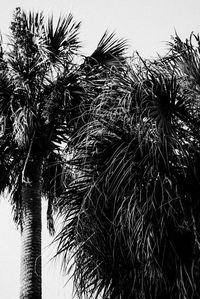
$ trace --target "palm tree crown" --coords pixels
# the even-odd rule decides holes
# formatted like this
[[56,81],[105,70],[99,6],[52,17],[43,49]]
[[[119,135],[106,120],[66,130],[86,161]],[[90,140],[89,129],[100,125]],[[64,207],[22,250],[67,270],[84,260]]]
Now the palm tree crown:
[[[0,105],[2,134],[1,135],[1,171],[3,174],[1,182],[1,192],[6,186],[12,190],[16,221],[21,221],[20,191],[22,182],[25,180],[24,173],[28,160],[33,156],[38,158],[45,159],[44,170],[44,176],[47,180],[47,172],[53,176],[48,178],[49,183],[56,175],[57,162],[61,160],[59,156],[59,144],[65,141],[66,113],[67,102],[69,98],[67,91],[63,92],[65,88],[59,89],[63,80],[70,72],[72,68],[73,58],[76,53],[79,46],[78,35],[80,24],[75,22],[71,14],[66,18],[59,18],[58,23],[54,29],[53,17],[49,18],[46,28],[44,22],[44,17],[42,13],[26,13],[17,8],[11,26],[11,34],[9,50],[2,55],[1,60],[1,72],[0,81],[1,98]],[[59,189],[52,190],[53,183],[43,184],[45,195],[52,195],[54,191]],[[46,170],[49,163],[54,170]]]
[[[83,294],[91,298],[97,298],[100,293],[105,298],[117,299],[126,298],[196,298],[200,295],[199,280],[199,200],[200,191],[199,178],[199,103],[199,96],[189,89],[198,81],[190,83],[187,78],[188,74],[190,80],[194,73],[188,64],[184,77],[180,66],[190,62],[188,52],[181,51],[170,57],[160,59],[154,62],[140,59],[132,65],[117,71],[113,77],[109,77],[98,95],[94,97],[92,103],[88,108],[91,116],[87,124],[79,130],[80,141],[73,145],[73,157],[68,161],[69,167],[77,172],[67,189],[66,194],[60,200],[61,213],[65,218],[65,225],[59,237],[59,253],[63,253],[66,260],[68,252],[73,252],[75,270],[74,274],[80,299]],[[189,48],[195,57],[195,68],[200,53]],[[187,48],[183,42],[182,47]]]

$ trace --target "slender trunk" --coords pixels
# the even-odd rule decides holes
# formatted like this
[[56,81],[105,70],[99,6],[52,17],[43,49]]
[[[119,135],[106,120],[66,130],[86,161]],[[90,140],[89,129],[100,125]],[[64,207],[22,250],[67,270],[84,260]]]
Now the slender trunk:
[[41,161],[35,160],[33,161],[29,161],[26,166],[24,180],[22,188],[23,221],[22,241],[21,256],[21,267],[20,271],[21,279],[20,299],[42,299],[41,259],[41,192],[41,177],[42,165]]

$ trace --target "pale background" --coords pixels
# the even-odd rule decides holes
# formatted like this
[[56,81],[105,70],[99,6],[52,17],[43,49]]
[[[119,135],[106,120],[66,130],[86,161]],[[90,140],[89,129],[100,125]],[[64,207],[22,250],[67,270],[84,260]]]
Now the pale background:
[[[72,13],[77,21],[82,21],[81,40],[83,41],[84,53],[88,54],[92,52],[106,29],[112,31],[116,31],[118,37],[123,37],[128,39],[130,45],[129,54],[136,50],[145,58],[155,57],[156,53],[163,54],[167,49],[166,43],[176,31],[183,38],[188,37],[191,32],[200,33],[200,0],[194,0],[97,0],[73,0],[69,1],[65,0],[1,0],[0,4],[0,29],[4,35],[9,33],[8,29],[11,19],[12,13],[15,7],[19,6],[27,10],[43,10],[45,15],[53,13],[55,15]],[[11,210],[5,199],[1,199],[0,204],[0,234],[1,238],[0,249],[0,299],[14,299],[18,298],[19,288],[19,267],[20,245],[20,234],[16,229],[12,221]],[[49,237],[44,225],[43,232],[44,239],[43,246],[43,299],[72,299],[72,288],[71,283],[65,286],[68,276],[63,276],[60,270],[60,264],[59,260],[53,262],[49,261],[55,252],[55,248],[47,246],[53,240]]]

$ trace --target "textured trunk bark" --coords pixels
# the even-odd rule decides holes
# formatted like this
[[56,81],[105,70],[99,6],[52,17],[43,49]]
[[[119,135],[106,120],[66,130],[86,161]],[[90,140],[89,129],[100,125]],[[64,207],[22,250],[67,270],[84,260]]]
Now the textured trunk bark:
[[41,177],[42,165],[41,161],[32,161],[32,160],[27,163],[24,176],[25,182],[23,182],[22,191],[23,217],[22,245],[21,252],[21,262],[20,277],[21,281],[20,290],[20,299],[42,299],[42,281],[41,277],[42,273],[41,268],[41,227],[42,229],[41,220]]

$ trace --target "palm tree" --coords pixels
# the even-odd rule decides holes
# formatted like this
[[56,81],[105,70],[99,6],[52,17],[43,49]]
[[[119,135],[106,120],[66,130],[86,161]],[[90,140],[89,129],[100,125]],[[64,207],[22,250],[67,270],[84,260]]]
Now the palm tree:
[[31,13],[27,14],[18,7],[15,11],[11,25],[11,34],[9,47],[5,54],[1,46],[0,77],[0,115],[1,125],[0,148],[0,167],[1,175],[0,188],[1,192],[8,188],[11,193],[11,203],[13,207],[15,220],[22,230],[21,281],[20,298],[31,298],[38,299],[42,297],[41,281],[41,196],[45,195],[48,199],[47,221],[50,232],[54,232],[52,213],[56,203],[56,199],[60,194],[62,189],[61,176],[62,157],[59,145],[66,141],[67,131],[71,131],[67,116],[70,106],[70,102],[75,96],[78,102],[79,96],[73,93],[73,85],[71,73],[74,67],[74,58],[80,45],[78,38],[80,23],[74,21],[73,17],[70,13],[66,18],[59,17],[56,26],[52,16],[45,25],[43,13]]
[[[59,201],[61,214],[65,220],[65,224],[57,239],[59,243],[58,254],[64,254],[64,265],[67,265],[68,256],[71,251],[74,259],[74,277],[79,297],[97,298],[100,293],[103,298],[117,299],[134,298],[196,298],[200,296],[199,280],[200,276],[199,215],[200,210],[199,201],[200,192],[199,177],[199,155],[200,149],[199,126],[199,98],[197,84],[194,92],[190,90],[195,87],[190,82],[193,72],[189,63],[195,65],[195,75],[199,74],[199,51],[195,51],[195,60],[191,60],[191,46],[187,54],[188,64],[185,60],[186,54],[183,50],[188,47],[179,41],[182,51],[177,52],[177,44],[173,49],[176,53],[170,57],[153,62],[140,60],[132,65],[117,72],[106,81],[99,94],[93,98],[89,107],[90,118],[86,125],[80,128],[78,134],[81,138],[73,143],[73,156],[68,162],[68,166],[75,174],[63,197]],[[186,76],[181,76],[183,67],[187,70]]]

